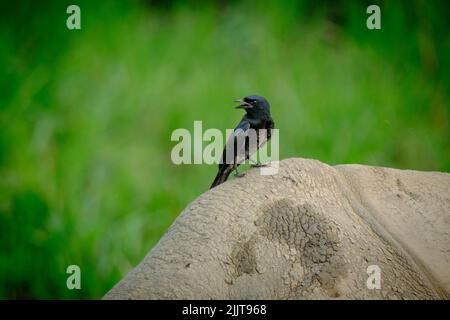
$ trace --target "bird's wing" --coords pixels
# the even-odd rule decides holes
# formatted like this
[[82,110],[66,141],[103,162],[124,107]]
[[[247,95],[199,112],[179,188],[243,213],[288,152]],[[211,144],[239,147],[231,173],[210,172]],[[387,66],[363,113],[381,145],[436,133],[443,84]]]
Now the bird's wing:
[[275,125],[272,119],[270,119],[266,122],[265,127],[266,130],[265,130],[260,134],[258,148],[261,148],[267,141],[271,139],[272,133],[272,129],[274,129]]
[[265,124],[264,129],[266,130],[258,130],[257,135],[257,141],[256,145],[251,143],[250,142],[249,149],[249,157],[250,157],[259,149],[264,146],[264,145],[267,141],[271,139],[272,131],[274,127],[274,123],[272,120],[268,120]]
[[245,161],[245,143],[248,131],[250,127],[250,123],[247,119],[243,118],[228,139],[223,152],[222,157],[220,161],[221,164],[238,164]]

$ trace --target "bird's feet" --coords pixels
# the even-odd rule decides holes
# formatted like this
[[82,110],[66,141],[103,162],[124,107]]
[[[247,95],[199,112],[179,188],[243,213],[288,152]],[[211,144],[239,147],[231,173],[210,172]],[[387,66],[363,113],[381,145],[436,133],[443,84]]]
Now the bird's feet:
[[245,175],[245,173],[239,173],[237,169],[235,169],[235,172],[234,176],[240,178],[244,177]]
[[262,163],[256,162],[258,163],[252,163],[250,166],[254,168],[266,167],[269,165],[267,164]]

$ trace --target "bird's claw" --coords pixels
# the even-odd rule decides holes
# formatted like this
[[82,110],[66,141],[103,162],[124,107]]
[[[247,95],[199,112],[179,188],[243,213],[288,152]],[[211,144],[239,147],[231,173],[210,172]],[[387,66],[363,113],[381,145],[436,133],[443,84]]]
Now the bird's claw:
[[262,163],[253,163],[255,164],[251,164],[251,167],[255,168],[266,167],[269,165]]
[[235,177],[240,178],[244,177],[246,174],[244,173],[238,173],[238,172],[234,174]]

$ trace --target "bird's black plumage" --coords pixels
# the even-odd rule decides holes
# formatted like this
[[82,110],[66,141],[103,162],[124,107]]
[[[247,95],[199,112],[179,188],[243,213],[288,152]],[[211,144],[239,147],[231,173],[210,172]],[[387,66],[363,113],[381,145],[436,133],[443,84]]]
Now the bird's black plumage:
[[[246,160],[270,139],[274,128],[274,123],[270,114],[270,106],[268,102],[264,97],[253,95],[248,96],[241,100],[238,100],[241,104],[235,108],[245,109],[246,113],[241,120],[229,138],[223,152],[218,172],[211,187],[212,188],[226,181],[232,171],[237,169],[240,164]],[[252,143],[253,140],[257,143]],[[254,139],[252,140],[252,134]]]

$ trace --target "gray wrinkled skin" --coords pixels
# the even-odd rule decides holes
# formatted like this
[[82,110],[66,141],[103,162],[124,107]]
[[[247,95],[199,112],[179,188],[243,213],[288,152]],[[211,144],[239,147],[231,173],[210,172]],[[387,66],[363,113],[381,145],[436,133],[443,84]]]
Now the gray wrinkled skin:
[[[448,299],[450,295],[450,173],[423,172],[356,165],[343,165],[332,167],[315,160],[295,158],[281,161],[278,175],[262,176],[257,168],[250,169],[245,177],[233,179],[201,195],[185,209],[158,243],[139,265],[106,294],[105,299]],[[376,264],[381,268],[381,290],[369,290],[366,285],[368,266]]]

